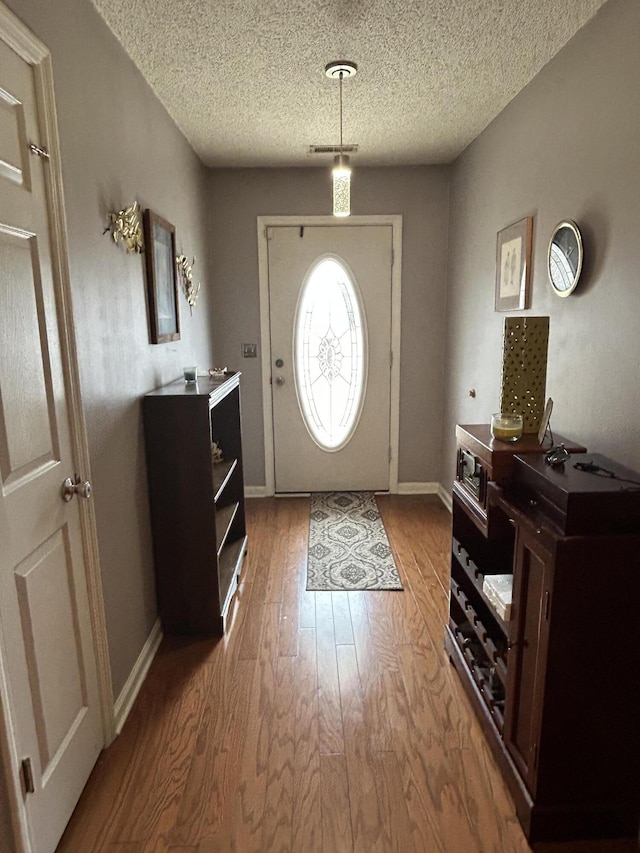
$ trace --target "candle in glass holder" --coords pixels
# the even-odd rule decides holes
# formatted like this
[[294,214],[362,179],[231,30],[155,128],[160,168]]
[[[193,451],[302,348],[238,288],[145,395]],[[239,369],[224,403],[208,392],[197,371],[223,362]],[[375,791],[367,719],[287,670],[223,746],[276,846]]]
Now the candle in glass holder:
[[184,380],[186,384],[195,384],[197,381],[197,366],[189,366],[183,368]]
[[499,440],[507,442],[513,442],[518,440],[522,436],[523,428],[523,418],[521,414],[507,413],[497,413],[492,415],[491,420],[491,433],[493,437]]

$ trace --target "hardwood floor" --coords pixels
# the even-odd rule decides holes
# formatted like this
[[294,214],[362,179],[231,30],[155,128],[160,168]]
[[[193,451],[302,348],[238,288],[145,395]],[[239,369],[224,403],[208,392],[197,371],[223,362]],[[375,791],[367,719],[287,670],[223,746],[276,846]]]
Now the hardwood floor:
[[[446,619],[451,517],[435,496],[382,496],[379,503],[404,586],[404,592],[307,592],[305,575],[309,503],[305,498],[247,500],[249,550],[226,636],[218,641],[165,638],[121,736],[102,754],[57,851],[61,853],[227,853],[389,851],[425,853],[528,853],[511,801],[455,673],[443,650],[443,626]],[[536,845],[536,853],[636,853],[633,842]]]

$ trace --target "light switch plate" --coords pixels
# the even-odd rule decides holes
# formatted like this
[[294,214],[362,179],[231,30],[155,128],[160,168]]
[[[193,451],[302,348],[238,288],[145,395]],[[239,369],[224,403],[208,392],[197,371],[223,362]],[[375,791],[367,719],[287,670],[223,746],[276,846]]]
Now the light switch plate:
[[257,343],[242,343],[242,358],[257,358]]

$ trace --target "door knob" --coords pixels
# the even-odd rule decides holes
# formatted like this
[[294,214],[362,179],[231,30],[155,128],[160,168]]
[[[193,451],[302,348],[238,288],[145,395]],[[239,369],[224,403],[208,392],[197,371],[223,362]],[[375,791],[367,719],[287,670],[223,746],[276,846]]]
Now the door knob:
[[276,385],[281,386],[285,384],[285,378],[281,376],[277,376],[275,380]]
[[62,487],[62,495],[65,502],[71,501],[75,494],[77,494],[86,499],[90,498],[92,493],[92,487],[89,481],[82,482],[79,474],[75,474],[73,480],[70,476],[64,480]]

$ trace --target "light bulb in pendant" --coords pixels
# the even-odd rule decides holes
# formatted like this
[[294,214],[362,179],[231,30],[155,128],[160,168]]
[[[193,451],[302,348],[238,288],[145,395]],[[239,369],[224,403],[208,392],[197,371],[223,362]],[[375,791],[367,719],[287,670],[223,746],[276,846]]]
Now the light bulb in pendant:
[[346,155],[339,155],[335,157],[334,166],[332,173],[333,187],[333,216],[345,217],[350,215],[350,193],[351,171],[349,163],[349,157]]

